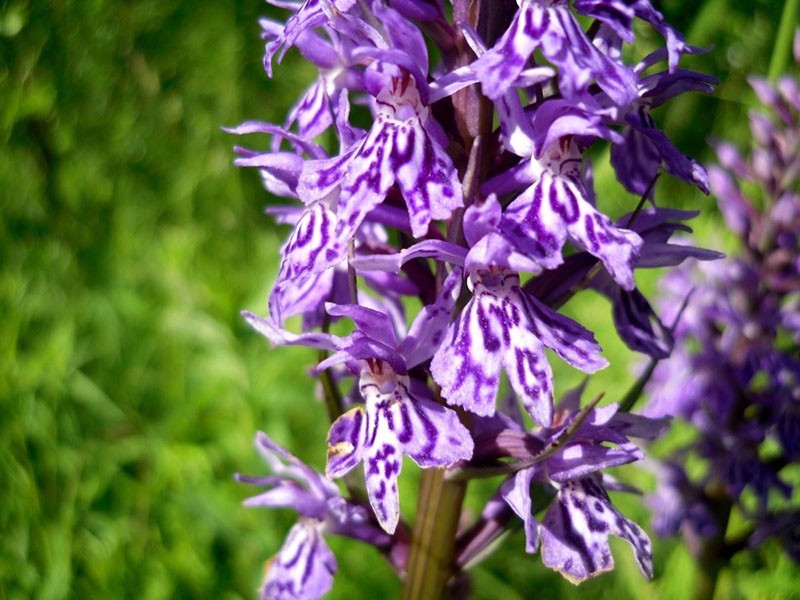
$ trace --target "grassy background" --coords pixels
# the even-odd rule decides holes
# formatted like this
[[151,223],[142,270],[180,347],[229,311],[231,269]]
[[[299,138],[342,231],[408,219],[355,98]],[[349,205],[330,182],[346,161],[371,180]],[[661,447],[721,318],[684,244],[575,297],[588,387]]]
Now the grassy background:
[[[315,466],[322,467],[326,426],[305,369],[312,356],[298,348],[273,352],[238,316],[243,307],[263,313],[282,235],[261,213],[268,200],[255,174],[231,167],[233,139],[219,129],[252,118],[279,122],[310,73],[292,54],[274,83],[263,74],[257,17],[269,11],[260,1],[98,0],[1,0],[0,15],[0,407],[0,598],[255,598],[262,562],[277,549],[294,518],[289,512],[247,511],[239,503],[252,491],[232,481],[233,472],[264,472],[250,445],[255,431],[261,428]],[[707,135],[746,140],[744,113],[752,98],[742,85],[747,71],[766,72],[781,4],[775,1],[713,0],[703,3],[678,0],[663,5],[670,18],[697,45],[715,44],[716,50],[691,64],[724,79],[717,97],[681,99],[669,112],[656,115],[684,150],[704,159]],[[522,553],[523,539],[517,533],[474,574],[475,598],[555,597],[678,598],[692,576],[691,561],[672,541],[656,545],[657,581],[643,583],[627,550],[617,552],[619,570],[576,589]],[[375,552],[345,540],[331,540],[340,564],[332,598],[396,597],[399,586]],[[774,551],[742,560],[722,578],[720,597],[792,597],[794,570]],[[634,357],[603,331],[597,333],[614,365],[592,384],[614,398],[629,380]],[[680,185],[664,184],[661,196],[704,209],[703,233],[718,228],[711,202]],[[607,313],[579,303],[569,310],[600,330],[607,327]],[[403,482],[405,513],[413,514],[413,468]],[[620,499],[627,513],[645,519],[637,500]],[[559,387],[568,388],[577,377],[559,366]],[[622,209],[617,195],[608,206]]]

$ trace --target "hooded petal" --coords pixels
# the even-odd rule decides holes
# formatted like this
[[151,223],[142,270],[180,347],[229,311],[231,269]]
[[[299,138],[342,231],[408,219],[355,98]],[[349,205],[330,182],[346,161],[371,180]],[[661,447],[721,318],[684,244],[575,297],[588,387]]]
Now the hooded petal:
[[332,424],[328,434],[328,445],[326,469],[326,475],[331,478],[341,477],[350,471],[361,461],[364,450],[365,439],[367,428],[367,417],[365,409],[360,406],[352,409],[343,414]]

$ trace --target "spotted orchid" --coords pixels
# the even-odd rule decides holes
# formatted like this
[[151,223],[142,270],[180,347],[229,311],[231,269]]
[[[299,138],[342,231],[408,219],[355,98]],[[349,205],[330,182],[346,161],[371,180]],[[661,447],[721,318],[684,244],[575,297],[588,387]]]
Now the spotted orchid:
[[590,332],[578,324],[556,313],[522,290],[517,269],[535,268],[537,264],[514,249],[491,229],[500,219],[498,201],[492,196],[483,205],[470,207],[464,217],[466,238],[474,244],[464,259],[472,295],[460,315],[447,329],[447,342],[438,347],[431,364],[431,373],[449,404],[461,406],[478,415],[490,415],[494,413],[501,372],[505,371],[514,390],[533,419],[542,424],[550,424],[552,417],[552,372],[544,352],[545,346],[552,349],[567,362],[587,372],[594,372],[607,364]]
[[[271,568],[263,598],[318,597],[328,591],[335,563],[321,536],[338,532],[376,544],[407,584],[406,597],[444,597],[465,579],[465,564],[481,554],[517,514],[524,522],[529,552],[540,549],[544,564],[577,583],[613,568],[608,541],[610,534],[630,542],[645,577],[652,577],[652,551],[646,533],[614,508],[607,491],[618,489],[604,469],[642,459],[642,452],[627,436],[650,437],[661,422],[630,415],[616,405],[553,404],[555,383],[547,349],[583,373],[592,374],[608,365],[593,332],[561,312],[561,305],[588,287],[610,298],[618,334],[634,349],[660,359],[672,349],[672,335],[635,284],[635,269],[676,265],[688,257],[717,258],[701,249],[669,243],[685,216],[660,207],[631,206],[629,215],[613,220],[592,189],[592,159],[596,148],[609,144],[619,180],[635,193],[653,195],[651,181],[660,168],[702,188],[704,170],[679,152],[654,125],[648,111],[683,91],[708,91],[711,79],[678,68],[678,60],[696,53],[647,0],[520,0],[516,3],[455,0],[451,9],[439,0],[272,0],[293,13],[285,24],[263,19],[266,71],[295,51],[318,68],[318,75],[280,126],[248,121],[231,132],[272,136],[268,152],[237,148],[237,164],[258,169],[267,190],[297,204],[267,210],[291,230],[281,250],[281,261],[266,317],[245,311],[246,322],[276,345],[306,346],[318,351],[316,369],[330,422],[324,477],[315,473],[315,513],[304,513],[305,497],[279,477],[260,482],[300,503],[301,516]],[[469,525],[460,511],[468,480],[487,471],[507,475],[483,513]],[[666,41],[666,46],[629,67],[621,46],[635,41],[633,19],[648,22]],[[413,529],[399,506],[404,456],[424,470]],[[328,506],[332,497],[362,520],[338,520]],[[647,73],[652,64],[667,60],[663,73]],[[582,17],[597,20],[585,31]]]

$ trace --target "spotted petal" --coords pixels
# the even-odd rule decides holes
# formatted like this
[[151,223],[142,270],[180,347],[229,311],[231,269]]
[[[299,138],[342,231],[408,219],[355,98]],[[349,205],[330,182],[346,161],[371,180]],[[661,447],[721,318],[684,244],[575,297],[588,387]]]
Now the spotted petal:
[[587,192],[578,178],[573,175],[557,175],[545,169],[537,182],[520,195],[508,208],[506,214],[507,226],[511,233],[521,239],[526,237],[535,242],[537,249],[541,248],[548,258],[559,254],[568,234],[587,251],[601,259],[612,277],[626,290],[631,290],[634,286],[632,266],[642,242],[638,234],[615,226],[607,216],[601,213],[589,202]]
[[462,206],[463,201],[461,185],[451,159],[442,147],[433,140],[431,135],[424,129],[419,121],[412,120],[399,127],[390,164],[392,169],[397,175],[397,181],[405,199],[409,211],[412,233],[417,237],[423,237],[426,233],[431,220],[450,218],[451,211]]
[[326,82],[322,77],[309,87],[291,110],[284,125],[287,130],[296,122],[299,135],[307,139],[312,139],[320,135],[333,124],[333,112],[330,100],[326,91]]
[[445,341],[434,355],[431,365],[431,373],[435,381],[441,386],[443,395],[449,404],[463,407],[480,416],[489,416],[495,413],[495,400],[499,384],[508,327],[502,318],[504,299],[480,286],[455,322],[449,326]]
[[364,466],[366,487],[370,503],[379,523],[388,534],[394,533],[399,519],[399,498],[397,482],[402,466],[402,457],[393,428],[393,413],[389,407],[382,407],[372,412],[372,418],[369,423],[367,443],[364,453]]
[[367,415],[363,407],[359,406],[352,409],[343,414],[332,424],[328,434],[328,445],[326,469],[326,475],[331,478],[341,477],[354,468],[361,460],[363,454],[367,424]]
[[260,596],[261,600],[308,600],[320,598],[330,590],[337,565],[335,558],[324,540],[315,521],[301,519],[290,531],[280,551],[269,564],[263,587]]
[[553,416],[553,374],[542,341],[535,333],[528,315],[523,313],[525,305],[512,301],[507,303],[505,317],[515,324],[509,333],[508,346],[504,358],[504,365],[511,385],[529,414],[539,425],[550,426]]
[[588,373],[593,373],[606,367],[608,363],[601,355],[601,349],[591,332],[576,322],[554,311],[527,293],[519,292],[520,303],[524,305],[526,314],[537,337],[549,348],[555,351],[561,358],[574,367]]
[[561,572],[567,579],[576,584],[613,569],[614,563],[608,541],[609,535],[614,535],[625,540],[631,545],[642,572],[649,580],[652,576],[652,552],[650,542],[646,534],[638,525],[622,516],[613,506],[601,483],[599,475],[582,479],[570,481],[561,485],[557,499],[549,508],[541,525],[542,557],[545,565]]
[[469,431],[459,420],[458,416],[454,411],[426,398],[415,398],[415,400],[396,404],[392,409],[401,426],[397,432],[397,439],[402,445],[403,453],[408,455],[422,468],[449,466],[460,460],[468,460],[472,455],[474,446]]
[[457,320],[450,326],[446,340],[435,354],[431,364],[431,372],[448,403],[463,407],[481,416],[493,415],[501,370],[505,369],[512,387],[531,416],[539,423],[546,426],[551,423],[553,413],[552,398],[552,371],[545,355],[545,345],[552,348],[569,363],[587,372],[593,372],[607,365],[590,332],[572,321],[548,309],[520,290],[518,276],[507,272],[503,275],[484,275],[475,282],[474,295]]
[[571,96],[586,90],[593,78],[614,102],[620,105],[626,105],[635,95],[635,80],[630,70],[614,61],[593,45],[583,32],[575,19],[570,13],[566,2],[541,3],[533,0],[524,0],[508,30],[493,48],[476,61],[474,68],[483,85],[483,92],[495,102],[514,85],[534,50],[540,48],[547,59],[559,67],[559,85],[565,95]]
[[335,214],[322,202],[317,202],[307,209],[300,218],[282,250],[283,258],[280,266],[277,285],[313,273],[319,273],[345,259],[347,239],[337,233],[339,222]]

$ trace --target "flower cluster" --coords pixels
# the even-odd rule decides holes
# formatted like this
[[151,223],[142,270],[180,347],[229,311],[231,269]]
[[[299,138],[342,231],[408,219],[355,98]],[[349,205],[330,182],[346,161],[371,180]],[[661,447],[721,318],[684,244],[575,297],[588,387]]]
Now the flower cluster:
[[[797,77],[786,75],[773,86],[761,78],[750,78],[750,83],[767,112],[751,112],[752,151],[746,158],[729,142],[716,145],[720,165],[710,168],[710,184],[728,228],[740,239],[740,250],[732,258],[708,264],[687,264],[671,272],[663,281],[665,312],[691,294],[687,307],[675,330],[675,353],[657,367],[650,383],[651,401],[646,413],[652,416],[673,415],[692,423],[698,436],[676,454],[672,462],[658,465],[660,485],[652,500],[655,531],[668,536],[683,532],[698,556],[713,543],[720,561],[739,550],[756,546],[771,535],[781,539],[788,554],[799,561],[797,506],[788,501],[792,490],[783,471],[800,460],[800,187],[800,90]],[[732,510],[741,514],[753,527],[737,538],[728,537],[727,526]],[[688,475],[683,465],[686,459],[701,460],[705,470]],[[800,64],[800,29],[795,37],[795,59]]]
[[[553,374],[545,349],[584,373],[591,374],[608,364],[591,331],[557,311],[577,290],[592,287],[612,300],[616,327],[630,348],[660,358],[671,350],[672,336],[635,285],[634,269],[676,265],[688,257],[713,258],[715,254],[668,241],[693,214],[652,206],[654,180],[663,170],[707,192],[708,178],[700,164],[680,153],[653,121],[650,111],[682,92],[712,90],[713,79],[678,67],[681,56],[696,53],[646,0],[520,0],[514,3],[455,1],[451,10],[437,0],[272,2],[293,12],[285,24],[263,19],[266,72],[293,47],[318,68],[318,78],[298,100],[283,125],[247,122],[230,131],[271,135],[269,152],[237,148],[236,165],[258,168],[267,191],[296,203],[269,211],[291,227],[265,317],[245,312],[246,320],[275,345],[298,344],[319,349],[324,357],[315,371],[326,383],[330,427],[325,477],[346,479],[351,504],[370,508],[360,527],[380,528],[386,537],[352,536],[383,545],[399,572],[408,568],[408,529],[401,517],[397,480],[406,455],[423,469],[436,468],[453,483],[496,471],[508,477],[480,521],[448,541],[454,570],[495,538],[498,511],[515,513],[524,521],[531,553],[541,546],[544,563],[577,583],[612,568],[608,535],[628,540],[646,577],[652,574],[650,544],[644,531],[613,508],[607,490],[620,488],[601,470],[642,458],[629,436],[650,438],[663,422],[619,413],[616,405],[579,407],[576,398],[555,408]],[[317,597],[329,589],[334,562],[318,534],[331,521],[332,485],[302,466],[305,481],[316,490],[313,514],[304,513],[266,578],[264,597]],[[611,163],[622,185],[642,201],[616,222],[602,211],[593,193],[590,148],[611,143]],[[631,66],[623,62],[623,45],[633,43],[635,19],[651,25],[667,43]],[[366,496],[354,492],[352,472],[362,464]],[[371,117],[368,129],[360,129],[351,115],[367,107]],[[331,151],[317,142],[326,131],[334,131],[339,146]],[[552,500],[541,522],[535,516],[544,498]],[[513,400],[497,402],[505,379]],[[350,521],[336,517],[338,531],[349,535]],[[291,331],[290,318],[300,316],[303,331]],[[415,301],[422,307],[415,316],[406,314]],[[287,491],[288,483],[263,482]],[[280,452],[262,437],[259,445]],[[593,23],[585,32],[579,16]]]

